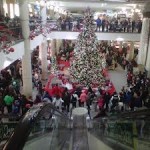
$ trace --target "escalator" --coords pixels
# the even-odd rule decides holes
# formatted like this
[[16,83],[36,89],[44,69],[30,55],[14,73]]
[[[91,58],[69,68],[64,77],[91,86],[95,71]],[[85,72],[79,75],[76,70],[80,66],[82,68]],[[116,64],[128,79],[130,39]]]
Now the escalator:
[[34,106],[29,110],[18,124],[18,125],[11,136],[6,143],[3,149],[4,150],[42,150],[40,149],[47,150],[53,149],[63,150],[63,148],[68,149],[69,149],[70,144],[71,130],[71,120],[65,115],[59,111],[51,104],[45,104],[44,103]]
[[107,117],[95,119],[93,120],[88,117],[86,113],[83,115],[79,114],[80,108],[78,108],[77,113],[78,115],[73,114],[69,117],[55,108],[52,104],[48,104],[44,103],[45,104],[40,104],[31,108],[25,115],[19,123],[11,136],[8,140],[2,150],[64,150],[142,150],[140,149],[146,150],[150,149],[150,125],[149,110],[147,111],[148,113],[142,115],[142,113],[133,115],[127,114],[120,115],[116,117]]

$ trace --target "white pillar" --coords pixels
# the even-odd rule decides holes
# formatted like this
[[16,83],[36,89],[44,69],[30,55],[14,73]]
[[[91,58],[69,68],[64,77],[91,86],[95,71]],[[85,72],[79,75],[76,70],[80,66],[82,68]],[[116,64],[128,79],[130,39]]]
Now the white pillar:
[[54,57],[56,54],[56,41],[57,40],[53,39],[51,41],[51,57]]
[[59,53],[59,51],[62,44],[62,40],[61,39],[57,39],[56,42],[56,50],[57,56]]
[[54,10],[51,9],[50,12],[50,18],[53,19],[54,19],[54,14],[55,16]]
[[108,43],[109,47],[111,45],[111,41],[109,39]]
[[[47,71],[48,73],[47,66],[48,66],[47,61],[47,41],[46,37],[43,36],[43,41],[40,47],[40,52],[41,60],[42,74],[41,78],[42,80],[46,80],[47,78]],[[41,8],[41,14],[42,22],[42,26],[44,29],[47,21],[46,4],[45,3]]]
[[149,38],[149,43],[148,52],[146,60],[146,67],[145,67],[148,72],[148,77],[150,77],[150,40]]
[[41,78],[42,80],[46,80],[47,78],[47,71],[48,73],[47,68],[48,64],[47,63],[47,42],[45,41],[44,43],[43,41],[41,45],[39,45],[39,54],[41,62],[42,74]]
[[143,21],[142,29],[140,43],[140,47],[138,57],[138,64],[146,65],[144,64],[146,64],[146,60],[148,49],[148,43],[150,36],[150,18],[144,18]]
[[129,56],[129,60],[132,60],[134,57],[134,42],[131,42],[130,45]]
[[44,4],[41,8],[41,16],[42,24],[44,27],[47,21],[47,17],[46,8],[46,4]]
[[23,94],[27,96],[31,96],[32,94],[32,81],[31,64],[31,56],[30,41],[29,36],[30,32],[29,25],[29,18],[28,5],[27,0],[19,0],[20,10],[20,17],[22,29],[22,32],[24,40],[24,50],[25,48],[24,54],[22,60],[22,69],[23,85]]
[[123,42],[121,40],[119,43],[119,49],[122,50]]

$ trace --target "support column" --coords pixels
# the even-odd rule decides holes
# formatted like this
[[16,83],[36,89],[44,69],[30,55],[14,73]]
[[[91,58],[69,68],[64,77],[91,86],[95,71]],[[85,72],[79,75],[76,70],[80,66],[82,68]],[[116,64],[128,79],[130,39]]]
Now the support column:
[[62,44],[62,40],[61,39],[57,39],[56,42],[56,50],[57,56],[59,53],[59,51]]
[[[41,55],[40,53],[41,57],[41,61],[42,73],[41,79],[43,80],[46,80],[47,78],[48,69],[47,68],[48,64],[47,63],[47,41],[46,37],[43,36],[43,41],[41,45],[40,51]],[[47,4],[45,4],[41,7],[41,11],[42,25],[42,26],[44,30],[47,20],[46,5]]]
[[146,62],[146,67],[145,67],[147,71],[148,75],[147,73],[147,76],[150,77],[150,38],[149,40],[149,44],[147,57]]
[[[14,18],[14,13],[15,15],[14,8],[15,0],[6,0],[8,10],[8,14],[10,18]],[[10,8],[10,5],[12,5],[12,8]],[[11,13],[11,11],[12,11],[12,12]]]
[[146,64],[148,53],[149,44],[150,34],[150,13],[149,6],[150,8],[150,3],[149,3],[147,4],[146,4],[144,9],[142,10],[144,10],[143,15],[142,31],[141,33],[140,46],[138,57],[138,64],[141,64],[145,66]]
[[48,63],[47,65],[47,45],[46,40],[45,42],[41,42],[43,43],[39,46],[39,51],[40,55],[39,53],[41,61],[42,74],[41,78],[42,80],[46,80],[47,78],[47,71],[48,73],[47,67]]
[[53,39],[51,41],[51,57],[55,57],[56,55],[56,41],[57,40]]
[[134,57],[134,42],[131,42],[130,45],[129,56],[129,60],[132,60]]
[[111,41],[109,39],[108,43],[109,47],[111,45]]
[[29,36],[30,32],[29,25],[29,18],[28,5],[28,1],[26,0],[19,0],[20,10],[20,17],[22,29],[22,33],[24,40],[24,51],[25,49],[24,54],[22,60],[22,69],[23,85],[23,94],[27,96],[31,96],[32,94],[32,81],[31,64],[31,54],[30,41]]
[[121,40],[119,43],[119,50],[122,50],[123,44],[123,42]]

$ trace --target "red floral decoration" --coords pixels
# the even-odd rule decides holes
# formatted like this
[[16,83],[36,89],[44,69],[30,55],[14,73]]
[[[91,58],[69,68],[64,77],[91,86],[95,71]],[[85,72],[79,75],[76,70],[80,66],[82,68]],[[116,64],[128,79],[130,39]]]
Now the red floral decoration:
[[14,48],[11,47],[9,50],[10,52],[14,52]]

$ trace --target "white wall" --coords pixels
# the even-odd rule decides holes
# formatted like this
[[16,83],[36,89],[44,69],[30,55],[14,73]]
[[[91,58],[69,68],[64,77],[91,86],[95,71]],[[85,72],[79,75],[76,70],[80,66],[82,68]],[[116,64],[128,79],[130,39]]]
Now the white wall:
[[16,60],[20,58],[22,58],[22,57],[24,53],[24,42],[19,42],[21,43],[16,44],[13,46],[12,47],[14,48],[15,52],[7,54],[1,53],[0,54],[0,70],[6,67]]
[[[136,33],[110,33],[104,32],[106,33],[102,32],[104,33],[100,32],[99,34],[98,32],[96,33],[98,40],[121,40],[119,39],[126,41],[140,41],[140,34]],[[72,40],[77,39],[79,32],[72,32],[58,31],[55,31],[51,32],[48,36],[48,38],[53,39],[67,39]]]

